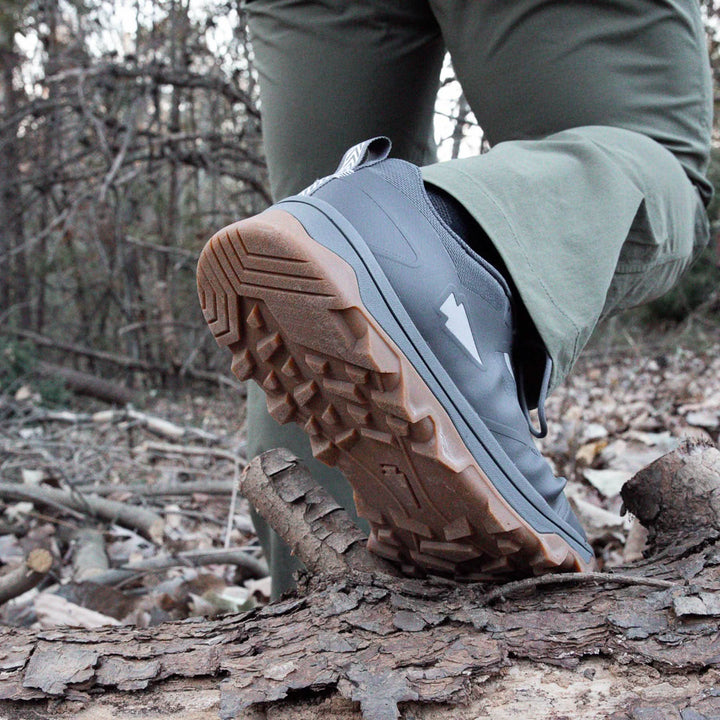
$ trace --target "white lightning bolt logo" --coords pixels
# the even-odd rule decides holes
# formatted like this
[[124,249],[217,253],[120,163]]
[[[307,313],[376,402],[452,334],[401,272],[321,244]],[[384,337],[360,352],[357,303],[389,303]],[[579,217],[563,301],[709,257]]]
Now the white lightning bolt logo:
[[457,303],[454,293],[451,293],[440,308],[441,312],[446,316],[447,320],[445,326],[470,354],[477,362],[481,366],[483,364],[479,355],[474,338],[465,309],[462,303]]

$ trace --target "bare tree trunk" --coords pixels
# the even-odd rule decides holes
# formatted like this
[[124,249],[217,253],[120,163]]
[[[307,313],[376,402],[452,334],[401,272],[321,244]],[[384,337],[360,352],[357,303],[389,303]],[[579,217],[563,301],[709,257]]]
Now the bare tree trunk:
[[[179,352],[179,344],[175,335],[174,316],[170,289],[172,284],[170,257],[166,252],[157,255],[157,279],[155,285],[155,290],[160,322],[162,323],[160,357],[168,361],[174,367],[179,367],[182,363]],[[181,223],[181,198],[182,190],[180,162],[174,151],[170,161],[166,215],[158,218],[158,236],[163,239],[165,246],[177,247]],[[171,35],[170,40],[170,57],[173,70],[181,74],[187,73],[189,66],[189,58],[187,54],[187,43],[189,26],[188,7],[183,4],[182,0],[172,0],[170,8]],[[181,105],[183,98],[183,89],[176,83],[172,88],[168,132],[171,137],[179,135],[182,129],[181,116]]]
[[[48,95],[50,105],[42,138],[42,155],[48,167],[57,168],[61,166],[62,160],[63,132],[62,119],[58,104],[59,86],[54,83],[49,86]],[[50,265],[48,255],[48,235],[43,231],[37,244],[36,255],[39,261],[36,265],[34,282],[35,310],[34,327],[37,332],[42,332],[45,324],[46,306],[47,278]],[[42,7],[48,30],[44,43],[46,57],[44,72],[46,77],[52,76],[61,69],[60,50],[58,40],[58,29],[59,13],[58,0],[48,0]],[[56,188],[51,175],[42,187],[42,196],[40,200],[39,221],[39,228],[44,231],[50,224],[52,217],[52,195]]]
[[31,323],[30,288],[25,242],[23,204],[20,179],[21,175],[18,144],[19,114],[18,91],[14,85],[14,77],[19,66],[19,58],[15,50],[14,37],[17,28],[16,19],[12,15],[13,7],[2,13],[0,28],[0,105],[3,117],[7,119],[0,140],[0,304],[5,311],[15,304],[22,325],[29,328]]

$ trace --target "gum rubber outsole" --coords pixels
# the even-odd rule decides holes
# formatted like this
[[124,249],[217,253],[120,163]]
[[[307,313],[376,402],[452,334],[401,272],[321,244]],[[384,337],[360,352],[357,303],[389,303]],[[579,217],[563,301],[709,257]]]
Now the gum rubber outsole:
[[232,372],[241,380],[254,379],[266,393],[269,412],[280,423],[295,421],[308,433],[314,456],[325,463],[340,468],[353,487],[358,513],[371,523],[368,549],[399,564],[409,574],[429,572],[473,581],[557,571],[584,571],[590,566],[560,535],[537,532],[505,501],[469,452],[448,415],[413,366],[363,305],[354,271],[346,261],[311,238],[296,218],[283,210],[274,209],[226,227],[208,241],[198,263],[198,290],[203,313],[219,345],[228,347],[232,354]]

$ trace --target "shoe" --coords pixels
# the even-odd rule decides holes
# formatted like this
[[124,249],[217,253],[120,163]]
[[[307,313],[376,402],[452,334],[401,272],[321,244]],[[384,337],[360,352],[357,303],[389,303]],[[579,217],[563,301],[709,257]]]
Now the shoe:
[[[475,580],[558,571],[581,571],[591,567],[593,552],[562,491],[566,480],[556,477],[533,443],[523,389],[519,393],[513,370],[513,305],[508,283],[444,223],[427,197],[419,167],[389,158],[390,141],[378,137],[349,149],[335,174],[318,181],[300,194],[279,202],[260,215],[233,224],[218,232],[205,246],[198,265],[198,289],[203,312],[218,343],[232,350],[232,371],[242,380],[253,379],[265,390],[270,414],[281,423],[295,421],[308,433],[314,455],[327,464],[339,467],[354,488],[358,513],[370,522],[369,550],[400,564],[405,573],[425,572]],[[547,363],[544,389],[550,379]]]

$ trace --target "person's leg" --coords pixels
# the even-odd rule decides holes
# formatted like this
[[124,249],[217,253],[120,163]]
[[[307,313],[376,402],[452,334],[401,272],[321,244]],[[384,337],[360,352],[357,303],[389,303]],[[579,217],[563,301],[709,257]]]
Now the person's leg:
[[[510,354],[523,334],[511,315],[517,293],[474,249],[488,250],[482,231],[471,229],[470,245],[455,233],[453,213],[426,193],[417,166],[386,158],[388,146],[382,141],[353,148],[342,162],[342,171],[274,207],[273,211],[223,229],[207,244],[197,270],[201,302],[217,340],[232,347],[237,376],[254,378],[267,388],[275,418],[303,422],[317,456],[349,473],[363,516],[372,521],[371,548],[407,567],[465,576],[587,568],[592,552],[562,493],[564,481],[554,476],[531,442],[522,387],[518,393]],[[511,134],[484,157],[426,168],[425,177],[463,203],[492,239],[556,362],[556,379],[564,374],[603,308],[648,295],[647,267],[668,267],[670,279],[687,260],[688,244],[703,234],[703,218],[694,191],[682,168],[692,175],[693,152],[672,147],[684,166],[656,140],[613,119],[603,103],[595,103],[605,114],[576,127],[572,113],[564,113],[550,83],[543,102],[555,104],[557,117],[571,122],[516,136],[515,118],[505,118]],[[573,24],[582,39],[584,23],[595,19],[596,45],[602,48],[617,25],[583,13],[584,3],[524,3],[516,18],[509,3],[448,4],[480,14],[497,7],[498,44],[486,51],[479,28],[466,50],[469,62],[494,64],[494,80],[504,70],[509,84],[517,81],[518,67],[531,71],[521,43],[514,43],[513,61],[502,62],[502,45],[530,23],[538,66],[545,42],[561,48],[560,58],[583,54],[584,42],[573,46]],[[437,11],[481,123],[493,125],[480,111],[456,41],[466,34]],[[661,72],[650,84],[659,85],[660,112],[680,104]],[[618,261],[640,278],[634,286],[611,285]],[[546,15],[555,8],[571,14],[561,37]],[[635,58],[629,47],[625,65],[638,64],[653,45],[645,36]],[[702,145],[706,118],[693,117]],[[545,180],[552,189],[537,193],[532,178]],[[524,120],[542,117],[528,101]],[[691,96],[704,111],[703,86]],[[699,49],[696,23],[690,34],[694,51]],[[677,253],[668,250],[667,236],[678,240]],[[602,281],[584,271],[593,262]],[[692,178],[702,183],[702,160]],[[588,287],[572,281],[576,270]],[[680,15],[669,13],[674,28]],[[603,95],[590,86],[590,97]],[[688,56],[677,62],[686,69]]]
[[501,255],[519,293],[554,362],[553,384],[557,384],[568,372],[601,316],[649,300],[669,290],[706,242],[708,235],[704,206],[712,190],[704,176],[709,150],[712,99],[709,68],[699,8],[694,0],[621,0],[610,2],[523,0],[516,2],[431,2],[466,96],[494,148],[482,156],[425,167],[424,178],[456,198],[477,220]]
[[[376,134],[390,134],[394,140],[396,154],[420,165],[435,161],[432,121],[435,97],[444,52],[437,25],[425,2],[316,2],[280,0],[252,0],[246,4],[255,57],[260,79],[264,141],[274,198],[279,199],[295,193],[318,178],[332,172],[347,147]],[[313,459],[307,437],[295,424],[279,425],[268,413],[264,394],[258,386],[249,382],[247,404],[248,452],[249,458],[274,447],[288,447],[306,462],[312,473],[355,518],[351,488],[340,472]],[[262,518],[254,514],[254,522],[271,568],[274,598],[294,585],[293,573],[300,564]]]
[[331,173],[348,147],[372,136],[387,135],[393,139],[394,155],[420,165],[435,161],[433,110],[439,84],[439,76],[445,51],[437,24],[425,0],[366,0],[360,3],[346,0],[249,0],[246,6],[254,56],[260,82],[263,137],[274,200],[297,193],[316,179]]

